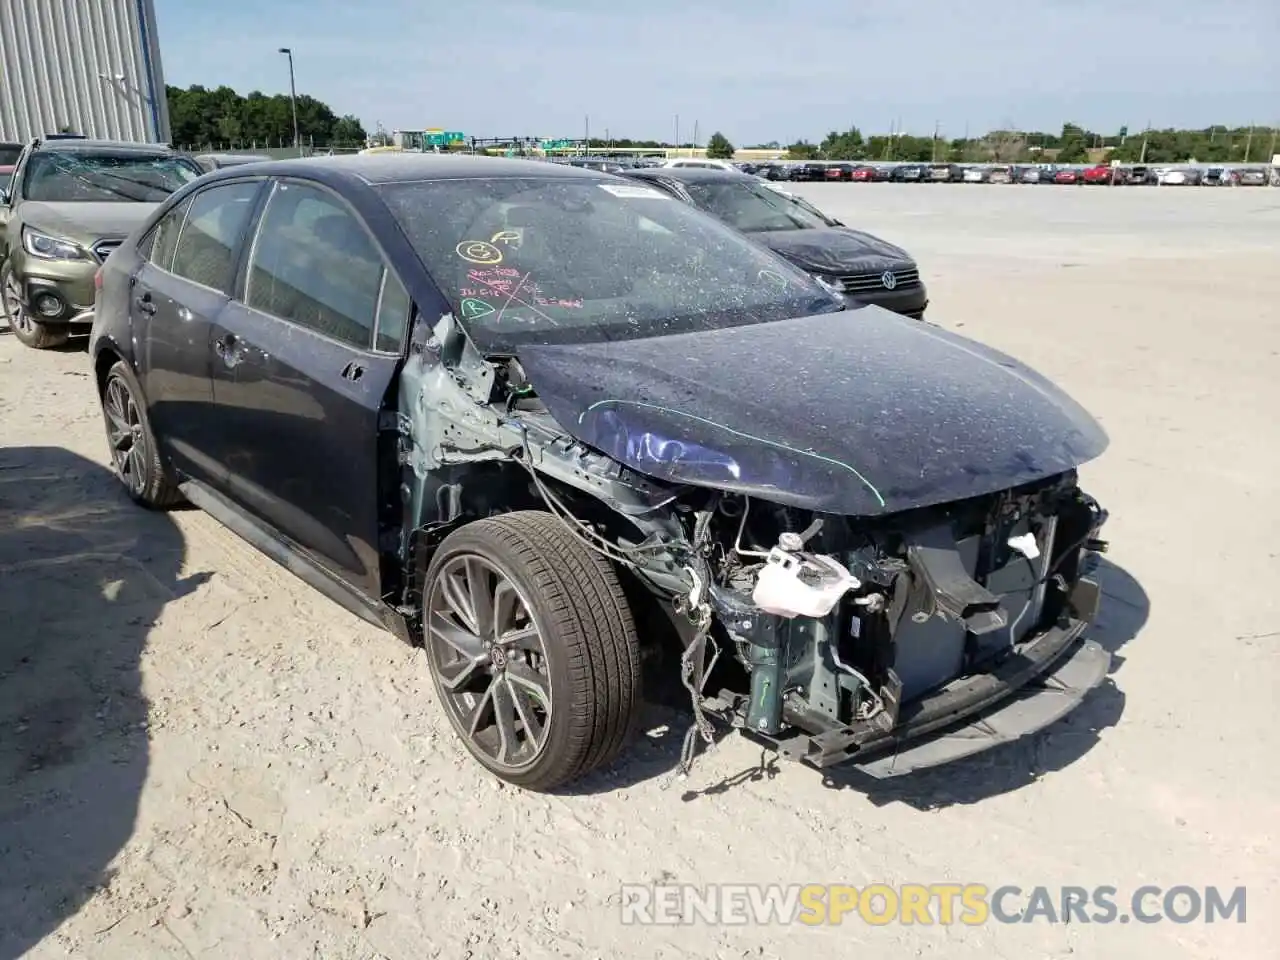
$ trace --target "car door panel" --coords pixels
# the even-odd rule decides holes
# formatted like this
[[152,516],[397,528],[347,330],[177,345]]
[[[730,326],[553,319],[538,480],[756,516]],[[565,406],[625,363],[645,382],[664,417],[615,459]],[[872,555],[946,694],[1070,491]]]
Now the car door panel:
[[219,431],[212,388],[212,325],[229,300],[227,296],[195,285],[145,262],[134,278],[130,308],[143,350],[144,383],[153,429],[164,452],[180,472],[219,486],[225,479],[225,470],[211,455]]
[[223,447],[231,498],[303,549],[332,572],[374,597],[380,593],[378,530],[378,439],[380,411],[397,372],[398,358],[361,350],[234,302],[224,310],[213,330],[214,356],[213,391],[223,429]]
[[203,481],[218,489],[226,488],[227,472],[218,454],[222,431],[212,390],[213,355],[213,324],[230,301],[242,237],[250,222],[263,179],[251,179],[215,184],[190,196],[160,221],[150,239],[144,262],[133,277],[130,304],[131,317],[145,349],[142,366],[143,384],[154,430],[162,451],[180,473]]
[[225,309],[213,333],[213,392],[223,425],[218,458],[227,465],[229,497],[332,572],[374,598],[381,594],[379,509],[381,502],[378,439],[381,413],[398,371],[398,354],[372,350],[374,330],[383,301],[388,273],[383,256],[360,219],[340,197],[319,186],[289,179],[276,182],[265,201],[243,269],[242,294]]

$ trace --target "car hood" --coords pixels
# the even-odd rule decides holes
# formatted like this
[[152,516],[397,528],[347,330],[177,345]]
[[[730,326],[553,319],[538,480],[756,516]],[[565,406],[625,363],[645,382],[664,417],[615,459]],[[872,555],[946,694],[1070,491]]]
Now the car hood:
[[1107,447],[1107,435],[1082,407],[1037,373],[1008,356],[924,323],[870,305],[857,309],[785,321],[627,341],[520,347],[520,363],[550,413],[576,439],[653,478],[743,493],[787,505],[843,515],[879,515],[986,494],[1061,473],[1099,455]]
[[796,265],[808,271],[839,274],[850,273],[860,269],[875,269],[912,262],[908,254],[900,248],[865,232],[842,227],[760,232],[751,234],[752,238],[765,245]]
[[28,201],[21,205],[21,216],[24,223],[34,229],[59,237],[83,243],[90,243],[105,237],[126,236],[139,226],[158,208],[159,204],[140,202],[67,202],[59,203]]

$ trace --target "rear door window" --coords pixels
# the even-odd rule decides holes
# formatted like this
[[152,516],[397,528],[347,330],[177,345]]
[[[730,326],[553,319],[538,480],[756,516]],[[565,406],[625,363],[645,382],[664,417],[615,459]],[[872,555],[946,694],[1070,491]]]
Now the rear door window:
[[170,211],[157,225],[143,245],[143,251],[154,265],[168,272],[172,271],[174,253],[191,201],[189,197]]
[[[252,212],[261,181],[231,182],[204,190],[191,199],[189,208],[173,253],[170,271],[178,276],[225,294],[229,293],[232,285],[236,251]],[[162,235],[157,242],[166,238]]]

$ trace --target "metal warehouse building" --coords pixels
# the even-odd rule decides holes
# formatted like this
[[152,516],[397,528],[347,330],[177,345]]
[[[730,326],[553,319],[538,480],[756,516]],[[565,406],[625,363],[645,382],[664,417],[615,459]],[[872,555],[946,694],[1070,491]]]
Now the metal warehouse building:
[[153,0],[0,0],[0,141],[18,141],[65,130],[90,137],[131,141],[168,142],[170,131]]

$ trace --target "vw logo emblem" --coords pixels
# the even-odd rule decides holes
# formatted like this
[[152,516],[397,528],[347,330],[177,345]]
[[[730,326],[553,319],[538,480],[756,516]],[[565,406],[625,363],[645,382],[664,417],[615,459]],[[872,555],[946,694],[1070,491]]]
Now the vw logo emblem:
[[895,274],[890,271],[886,271],[881,278],[883,287],[888,290],[892,290],[896,287],[897,281]]

